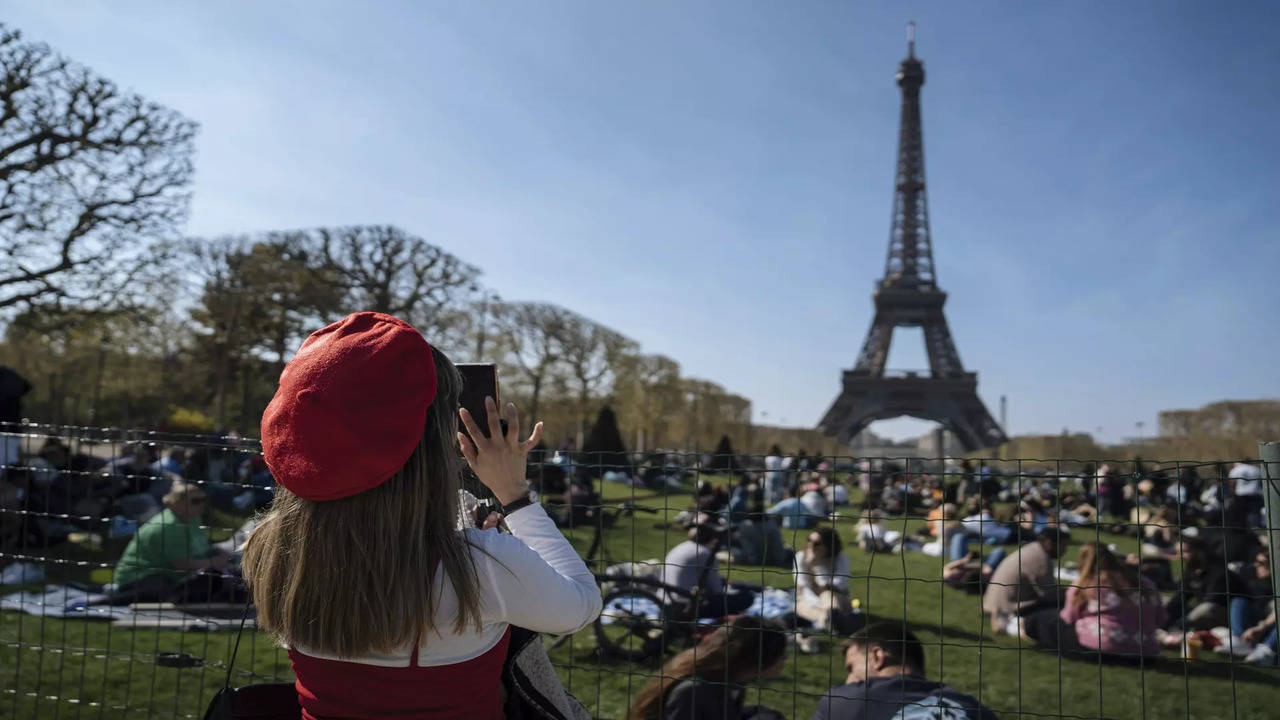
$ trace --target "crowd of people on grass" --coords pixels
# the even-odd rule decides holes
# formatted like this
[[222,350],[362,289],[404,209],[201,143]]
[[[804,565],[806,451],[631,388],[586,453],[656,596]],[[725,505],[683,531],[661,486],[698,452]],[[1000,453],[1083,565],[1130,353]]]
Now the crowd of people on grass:
[[[834,525],[825,521],[844,512],[857,518],[856,545],[866,552],[918,552],[942,558],[942,581],[959,591],[981,595],[992,630],[1068,656],[1084,654],[1120,661],[1154,657],[1168,648],[1190,654],[1209,648],[1260,665],[1276,665],[1276,626],[1268,544],[1264,527],[1260,467],[1245,462],[1229,466],[1144,468],[1139,460],[1128,476],[1106,463],[1066,477],[1035,471],[1010,475],[965,461],[943,473],[910,475],[891,466],[858,468],[850,476],[865,498],[861,508],[848,507],[848,490],[828,460],[806,457],[804,466],[782,463],[776,448],[758,473],[743,472],[731,490],[700,482],[686,518],[701,517],[718,529],[704,535],[715,540],[720,559],[741,565],[791,567],[795,570],[796,626],[801,632],[837,627],[849,612],[848,563]],[[718,586],[723,584],[711,550],[703,546],[702,556]],[[785,547],[784,536],[800,537],[808,530],[805,548],[796,553]],[[811,572],[814,547],[829,558],[822,573]],[[906,518],[925,517],[926,525],[916,533],[906,533]],[[668,566],[687,561],[687,547],[666,557]],[[1120,553],[1115,541],[1135,542],[1139,552]],[[1080,547],[1064,558],[1073,542]]]
[[[437,717],[448,713],[497,718],[507,712],[496,689],[520,642],[514,628],[553,633],[574,633],[600,614],[600,591],[577,552],[556,527],[596,521],[601,495],[569,447],[530,465],[542,428],[521,440],[515,407],[490,406],[488,437],[466,411],[457,412],[458,372],[409,325],[384,315],[361,312],[314,334],[288,369],[263,420],[261,455],[234,438],[163,448],[140,442],[102,460],[50,438],[29,456],[6,458],[0,504],[22,511],[0,542],[45,548],[99,532],[127,539],[103,603],[242,601],[246,591],[254,595],[259,627],[290,649],[303,716]],[[1068,477],[961,463],[938,473],[909,472],[889,464],[842,468],[829,458],[783,456],[776,446],[757,469],[738,463],[732,488],[698,481],[682,527],[686,538],[667,553],[660,579],[697,597],[696,617],[717,620],[694,648],[672,657],[636,697],[630,718],[775,718],[779,712],[748,703],[744,685],[779,673],[789,652],[818,653],[820,637],[841,637],[847,679],[820,700],[815,718],[995,717],[973,697],[926,678],[923,646],[902,622],[875,622],[856,611],[849,550],[833,518],[857,518],[850,541],[867,553],[919,553],[939,558],[943,582],[958,592],[979,594],[991,629],[1064,656],[1141,662],[1173,647],[1187,653],[1210,647],[1261,665],[1275,664],[1277,635],[1259,468],[1243,462],[1229,468],[1137,468],[1130,474],[1105,464]],[[784,568],[791,572],[795,612],[773,620],[744,615],[760,588],[725,581],[721,563]],[[243,557],[211,542],[204,521],[211,507],[244,519],[258,511]],[[457,447],[476,478],[498,500],[495,513],[467,518]],[[654,489],[670,489],[688,473],[668,458],[653,458],[648,477]],[[1102,535],[1132,537],[1139,552],[1123,554]],[[387,387],[370,394],[367,377],[383,377]],[[367,693],[367,685],[415,690]],[[505,436],[497,425],[500,413],[512,430]],[[561,499],[559,511],[536,500]],[[909,533],[907,518],[927,521]]]
[[[673,656],[639,692],[628,713],[628,720],[774,720],[785,716],[766,705],[748,704],[747,684],[758,679],[778,676],[786,666],[788,647],[786,628],[781,623],[738,615],[708,634],[697,646]],[[841,646],[845,682],[830,689],[818,701],[813,720],[994,720],[996,715],[976,699],[949,686],[927,679],[924,648],[920,640],[900,622],[872,622],[850,634]]]

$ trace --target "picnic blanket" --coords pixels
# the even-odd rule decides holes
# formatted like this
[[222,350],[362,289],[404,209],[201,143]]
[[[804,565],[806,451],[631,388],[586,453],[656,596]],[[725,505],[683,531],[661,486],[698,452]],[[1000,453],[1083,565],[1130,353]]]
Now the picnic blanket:
[[[243,606],[219,604],[175,605],[167,603],[144,603],[128,606],[89,605],[93,602],[104,599],[106,595],[66,585],[50,585],[39,591],[13,593],[0,598],[0,610],[15,611],[38,617],[51,618],[99,620],[130,628],[163,628],[190,631],[210,631],[239,628]],[[257,627],[251,616],[246,623],[246,627]]]
[[[764,588],[761,592],[757,593],[752,604],[742,613],[746,615],[774,619],[783,617],[795,612],[795,600],[794,591],[774,588]],[[610,624],[625,616],[638,615],[653,620],[659,620],[661,616],[661,605],[648,598],[639,595],[614,598],[602,609],[601,620],[602,624]],[[698,621],[702,623],[716,622],[715,618],[705,618]]]

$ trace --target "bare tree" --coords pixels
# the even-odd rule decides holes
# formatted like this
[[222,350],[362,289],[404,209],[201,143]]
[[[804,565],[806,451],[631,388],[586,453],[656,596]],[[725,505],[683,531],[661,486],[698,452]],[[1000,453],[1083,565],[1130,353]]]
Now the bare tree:
[[580,446],[591,418],[591,397],[606,385],[617,363],[624,354],[634,353],[637,346],[632,340],[613,330],[580,315],[569,312],[560,326],[556,339],[561,358],[575,386],[579,433],[578,441]]
[[572,312],[553,304],[517,302],[496,304],[490,307],[504,356],[509,364],[515,367],[530,390],[531,398],[528,416],[536,420],[543,390],[555,372],[561,356],[560,341]]
[[661,437],[665,418],[676,415],[683,402],[679,363],[664,355],[626,354],[615,367],[614,395],[620,400],[618,404],[627,422],[636,432],[635,449],[642,450],[654,447]]
[[325,281],[333,283],[344,292],[349,310],[371,310],[403,317],[427,333],[437,330],[462,301],[465,294],[475,289],[480,270],[421,238],[391,226],[353,226],[338,228],[323,228],[305,232],[305,249],[325,274]]
[[43,44],[23,41],[19,32],[0,25],[0,239],[0,309],[24,305],[54,310],[107,308],[140,300],[147,287],[141,280],[156,267],[150,257],[156,241],[171,238],[187,214],[195,124],[173,111],[133,94],[120,92],[115,84],[60,56]]
[[227,416],[226,406],[232,372],[247,353],[251,340],[245,330],[249,324],[255,300],[245,285],[251,243],[246,236],[226,236],[211,240],[191,241],[188,246],[191,267],[203,282],[203,290],[198,305],[191,310],[192,319],[207,330],[205,337],[209,344],[208,357],[213,366],[214,418],[219,428],[225,427]]

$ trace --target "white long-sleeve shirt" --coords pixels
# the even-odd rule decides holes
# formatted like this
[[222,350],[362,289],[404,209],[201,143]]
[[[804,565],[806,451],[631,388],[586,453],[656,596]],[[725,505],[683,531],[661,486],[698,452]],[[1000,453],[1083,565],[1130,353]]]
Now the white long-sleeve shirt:
[[[418,644],[418,667],[448,665],[477,658],[500,642],[509,624],[550,634],[568,634],[583,628],[600,614],[603,600],[592,573],[539,504],[519,509],[505,518],[511,535],[491,530],[463,529],[472,546],[471,553],[477,572],[481,602],[481,630],[454,634],[453,623],[458,614],[459,601],[444,571],[436,572],[433,591],[439,597],[434,624],[436,631]],[[338,658],[297,646],[294,650],[313,657],[388,667],[408,667],[414,650],[411,642],[391,653],[355,658]]]
[[815,584],[822,590],[830,589],[843,594],[849,593],[848,583],[851,573],[850,560],[844,552],[839,553],[833,561],[829,558],[811,564],[806,557],[806,550],[796,551],[794,570],[798,596],[797,601],[807,597],[811,603],[816,603],[819,599],[810,586],[809,579],[813,578]]

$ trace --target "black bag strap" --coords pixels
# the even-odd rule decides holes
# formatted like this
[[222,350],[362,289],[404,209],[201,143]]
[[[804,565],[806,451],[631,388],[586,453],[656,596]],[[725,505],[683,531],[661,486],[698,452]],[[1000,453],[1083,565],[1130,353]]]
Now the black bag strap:
[[224,689],[230,689],[230,682],[240,642],[245,626],[249,610],[252,604],[253,597],[251,592],[247,592],[247,597],[243,611],[239,628],[231,657],[228,663],[226,674],[224,681]]

